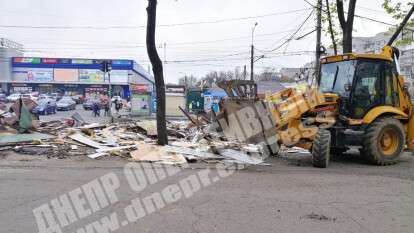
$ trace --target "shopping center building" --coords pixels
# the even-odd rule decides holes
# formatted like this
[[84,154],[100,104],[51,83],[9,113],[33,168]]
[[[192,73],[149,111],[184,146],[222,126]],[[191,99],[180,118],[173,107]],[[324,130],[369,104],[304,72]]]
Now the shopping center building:
[[[109,85],[111,85],[113,95],[118,95],[125,98],[130,97],[130,85],[139,85],[141,90],[143,89],[149,93],[153,93],[154,89],[154,79],[142,67],[132,60],[90,59],[62,58],[17,57],[11,58],[11,74],[8,79],[3,78],[1,82],[6,84],[6,93],[23,92],[56,93],[56,92],[68,95],[73,95],[77,94],[86,96],[97,93],[102,94],[107,94],[109,90]],[[112,70],[105,74],[101,70],[103,61],[107,61],[111,64]]]

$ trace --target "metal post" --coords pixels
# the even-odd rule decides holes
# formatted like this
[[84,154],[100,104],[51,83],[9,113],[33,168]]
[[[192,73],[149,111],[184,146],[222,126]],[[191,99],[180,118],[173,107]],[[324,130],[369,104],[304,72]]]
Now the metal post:
[[254,81],[254,31],[257,25],[258,25],[257,21],[254,25],[253,29],[252,27],[252,32],[251,49],[251,72],[250,76],[251,81]]
[[254,46],[252,43],[251,48],[251,75],[250,80],[253,81],[254,79],[254,60],[253,62],[254,56]]
[[166,60],[166,43],[164,43],[164,63],[168,62]]

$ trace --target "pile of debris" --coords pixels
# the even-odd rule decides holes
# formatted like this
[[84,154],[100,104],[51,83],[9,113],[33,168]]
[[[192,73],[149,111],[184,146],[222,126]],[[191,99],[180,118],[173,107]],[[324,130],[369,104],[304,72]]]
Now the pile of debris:
[[12,133],[0,141],[0,151],[11,150],[20,153],[36,155],[45,155],[50,158],[52,157],[63,158],[78,155],[85,155],[92,159],[96,159],[106,156],[116,156],[139,162],[147,162],[176,165],[185,164],[191,162],[222,163],[255,164],[265,164],[262,157],[264,149],[257,145],[247,144],[228,139],[210,129],[211,124],[205,119],[196,119],[188,115],[188,121],[167,121],[167,131],[170,144],[166,146],[157,146],[157,129],[155,120],[132,120],[124,122],[105,124],[94,123],[86,125],[79,115],[60,121],[39,122],[36,132],[31,134],[18,134]]

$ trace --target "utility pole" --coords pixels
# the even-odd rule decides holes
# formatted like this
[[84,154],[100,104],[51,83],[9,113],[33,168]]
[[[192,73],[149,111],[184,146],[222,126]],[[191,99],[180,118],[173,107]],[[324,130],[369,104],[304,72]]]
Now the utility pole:
[[322,30],[321,24],[322,4],[322,0],[317,0],[317,23],[316,28],[317,36],[316,41],[316,45],[315,68],[315,74],[318,75],[319,73],[320,54],[321,46],[321,28]]
[[164,47],[163,45],[164,51],[164,64],[167,63],[166,58],[166,47],[167,45],[164,41]]
[[247,65],[244,65],[243,76],[243,80],[246,80],[247,73],[246,66]]
[[258,25],[257,21],[254,25],[254,27],[252,29],[252,33],[251,50],[251,72],[250,77],[251,75],[250,80],[253,81],[254,81],[254,31],[257,25]]
[[[112,87],[111,80],[110,72],[112,69],[112,61],[108,60],[103,60],[105,61],[102,61],[100,65],[101,65],[100,69],[103,73],[103,76],[104,82],[108,81],[108,90],[107,94],[110,102],[111,104],[111,99],[113,95],[112,91]],[[109,110],[109,116],[112,117],[111,108]],[[108,80],[106,80],[106,74],[108,74]]]

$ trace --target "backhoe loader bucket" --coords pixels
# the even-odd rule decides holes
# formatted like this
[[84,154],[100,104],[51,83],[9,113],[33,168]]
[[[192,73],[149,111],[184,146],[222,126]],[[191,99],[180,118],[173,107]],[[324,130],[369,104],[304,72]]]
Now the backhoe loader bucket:
[[257,86],[253,81],[239,80],[233,80],[231,81],[225,81],[218,83],[218,86],[226,91],[228,98],[220,102],[220,111],[216,117],[218,123],[226,137],[236,139],[242,142],[267,145],[270,150],[267,154],[278,153],[277,134],[276,125],[267,104],[263,101],[257,98]]
[[272,153],[277,153],[279,145],[283,144],[287,146],[292,146],[296,145],[307,149],[311,148],[313,140],[318,131],[318,127],[303,124],[304,119],[310,122],[316,122],[317,117],[312,121],[309,117],[304,118],[304,114],[310,111],[316,106],[323,104],[325,100],[322,93],[315,89],[308,89],[304,91],[288,88],[268,96],[263,100],[257,99],[257,87],[254,82],[242,80],[241,81],[234,80],[221,82],[217,85],[224,89],[229,97],[220,103],[220,112],[217,116],[217,120],[225,136],[229,138],[235,138],[242,142],[252,143],[256,144],[263,143],[269,146]]

